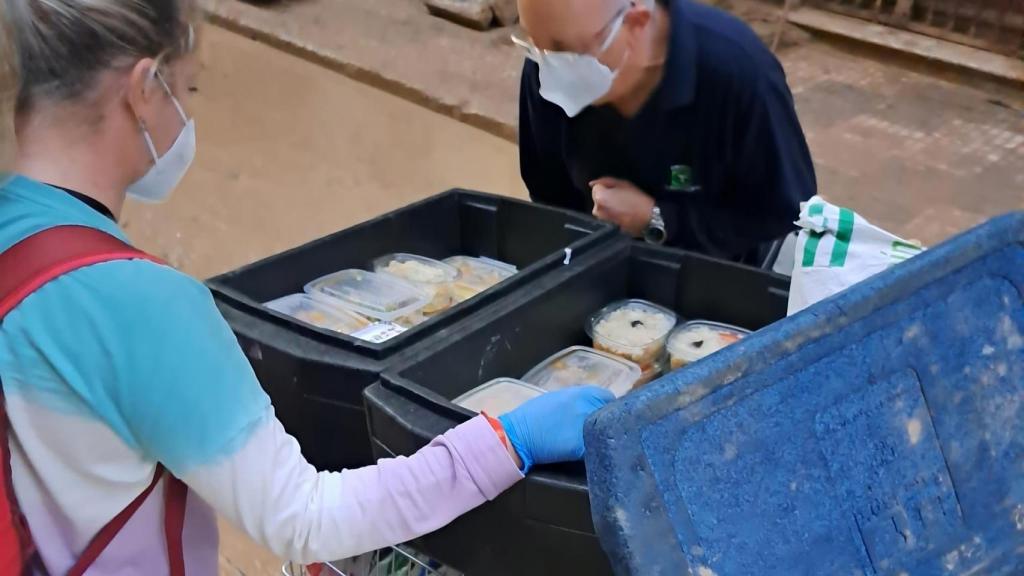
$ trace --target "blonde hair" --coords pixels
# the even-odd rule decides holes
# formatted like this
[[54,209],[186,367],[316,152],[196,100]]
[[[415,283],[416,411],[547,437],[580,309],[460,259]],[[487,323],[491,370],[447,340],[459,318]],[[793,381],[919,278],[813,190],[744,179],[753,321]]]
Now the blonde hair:
[[5,179],[5,175],[12,169],[15,146],[14,121],[14,110],[18,87],[17,60],[13,50],[13,44],[9,21],[6,17],[6,4],[0,1],[0,185]]
[[102,72],[122,66],[131,66],[140,58],[154,58],[165,63],[191,51],[193,42],[194,0],[1,0],[5,5],[5,18],[17,58],[20,83],[15,104],[17,113],[24,113],[41,101],[71,102],[88,95]]

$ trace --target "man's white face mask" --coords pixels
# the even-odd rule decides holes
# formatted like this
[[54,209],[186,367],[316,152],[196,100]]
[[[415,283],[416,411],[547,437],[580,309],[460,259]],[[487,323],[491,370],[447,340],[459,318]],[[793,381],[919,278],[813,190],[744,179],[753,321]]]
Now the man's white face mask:
[[[610,23],[610,30],[597,55],[549,51],[538,49],[532,42],[513,37],[513,42],[524,49],[527,57],[537,63],[539,68],[540,94],[543,98],[561,107],[569,117],[574,117],[587,107],[608,93],[620,70],[613,71],[598,60],[597,56],[604,54],[616,38],[623,24],[628,8],[624,7]],[[628,59],[628,52],[623,60]]]
[[189,169],[194,159],[196,151],[196,136],[194,119],[189,119],[178,101],[160,74],[156,72],[155,76],[169,96],[183,123],[183,127],[172,146],[162,157],[158,155],[152,139],[145,127],[141,126],[144,141],[153,160],[153,164],[146,174],[127,188],[127,194],[135,199],[149,203],[160,203],[166,201]]

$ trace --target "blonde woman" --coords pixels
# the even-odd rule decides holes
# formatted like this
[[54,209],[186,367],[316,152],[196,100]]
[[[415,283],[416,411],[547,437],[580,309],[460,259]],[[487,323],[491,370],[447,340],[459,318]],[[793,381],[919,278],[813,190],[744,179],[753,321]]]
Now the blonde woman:
[[[0,372],[7,424],[0,418],[8,480],[0,502],[0,573],[103,574],[215,574],[218,566],[215,511],[284,558],[304,562],[338,559],[404,541],[438,528],[513,485],[532,464],[580,458],[584,418],[611,398],[604,389],[580,387],[545,395],[496,420],[481,416],[453,429],[415,455],[341,473],[316,472],[302,457],[297,443],[283,431],[268,400],[201,282],[129,251],[128,256],[76,268],[26,292],[5,315],[0,293]],[[16,151],[11,178],[0,186],[0,285],[38,263],[13,254],[55,230],[85,231],[119,245],[128,241],[116,222],[127,194],[150,203],[165,200],[188,169],[196,149],[196,129],[187,99],[195,73],[193,8],[188,0],[2,0],[4,30],[16,54],[20,81],[15,104]],[[76,240],[51,245],[56,252],[80,245]],[[36,249],[33,258],[53,257]]]

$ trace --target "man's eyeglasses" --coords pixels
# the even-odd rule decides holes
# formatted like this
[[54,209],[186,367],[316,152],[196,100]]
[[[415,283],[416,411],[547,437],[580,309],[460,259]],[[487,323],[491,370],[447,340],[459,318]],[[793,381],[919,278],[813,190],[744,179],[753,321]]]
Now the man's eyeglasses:
[[[633,4],[632,3],[619,9],[616,13],[594,36],[605,38],[596,52],[587,52],[579,55],[586,55],[599,56],[605,52],[614,40],[623,23],[626,13]],[[515,34],[511,34],[511,39],[515,45],[522,49],[525,57],[537,62],[542,61],[547,54],[575,54],[571,52],[539,49],[530,38],[522,38]]]

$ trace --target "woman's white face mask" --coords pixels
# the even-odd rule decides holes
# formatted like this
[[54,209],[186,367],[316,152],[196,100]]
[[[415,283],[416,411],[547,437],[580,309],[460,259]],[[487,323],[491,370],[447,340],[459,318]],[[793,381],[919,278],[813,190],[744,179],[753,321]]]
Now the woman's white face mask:
[[183,128],[169,150],[162,157],[158,155],[151,136],[144,126],[139,123],[145,143],[153,160],[153,164],[146,174],[127,188],[127,194],[135,199],[149,203],[160,203],[166,201],[188,171],[194,159],[196,151],[196,136],[194,120],[187,117],[182,107],[158,71],[155,76],[169,96],[183,123]]
[[[608,93],[621,68],[613,71],[607,66],[601,63],[595,55],[541,50],[530,42],[513,37],[513,41],[525,50],[528,57],[539,65],[540,95],[545,99],[561,107],[569,117],[575,117],[584,109]],[[596,54],[603,55],[614,41],[622,27],[628,8],[623,8],[611,23],[608,36]],[[629,57],[628,51],[623,60]]]

